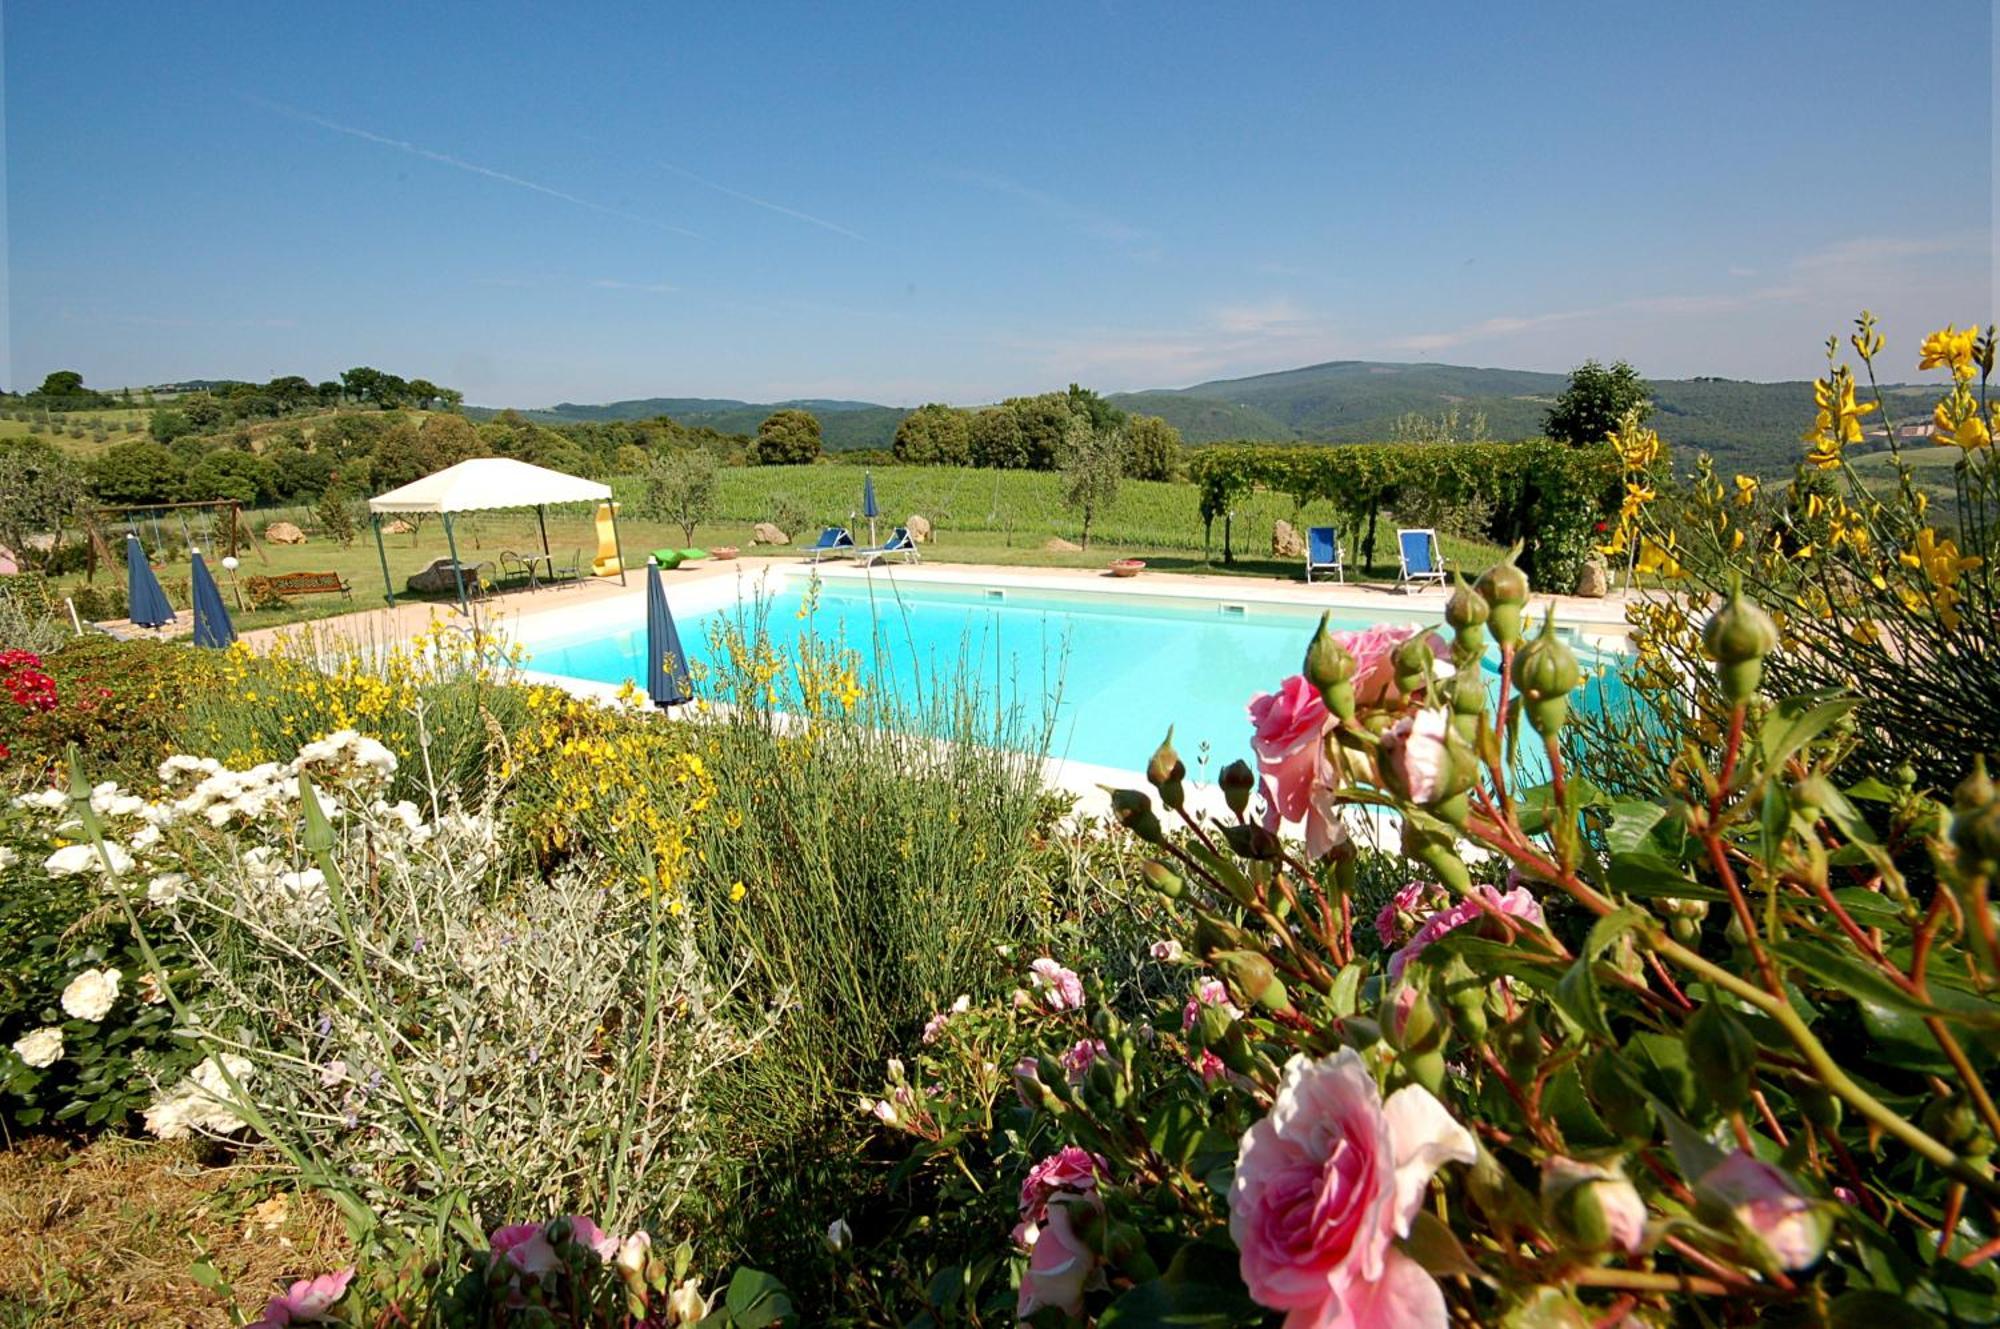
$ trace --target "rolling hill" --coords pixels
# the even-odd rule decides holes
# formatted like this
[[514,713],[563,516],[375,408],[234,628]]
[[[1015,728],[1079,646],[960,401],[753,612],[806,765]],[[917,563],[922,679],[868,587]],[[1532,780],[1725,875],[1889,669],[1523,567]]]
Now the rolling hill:
[[[1247,377],[1204,382],[1188,387],[1112,394],[1107,400],[1127,412],[1163,416],[1191,444],[1227,441],[1366,443],[1391,437],[1397,417],[1412,413],[1435,415],[1452,408],[1484,415],[1493,438],[1520,438],[1538,435],[1548,407],[1567,382],[1567,375],[1497,368],[1362,361],[1339,361]],[[1799,434],[1812,422],[1813,402],[1811,382],[1756,382],[1704,377],[1653,381],[1656,426],[1682,459],[1709,452],[1721,468],[1770,475],[1788,473],[1799,457]],[[658,397],[592,405],[567,402],[521,414],[548,424],[671,416],[682,423],[748,435],[774,409],[793,406],[811,411],[821,419],[827,447],[835,451],[889,447],[905,409],[858,401],[807,399],[764,404],[726,399]],[[1925,418],[1935,392],[1933,388],[1894,386],[1885,389],[1892,415],[1905,424]]]

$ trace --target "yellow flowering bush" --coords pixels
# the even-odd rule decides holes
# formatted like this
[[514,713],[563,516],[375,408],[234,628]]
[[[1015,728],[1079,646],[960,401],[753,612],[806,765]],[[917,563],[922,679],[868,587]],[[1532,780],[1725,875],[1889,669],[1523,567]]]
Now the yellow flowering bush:
[[[1618,536],[1665,584],[1629,608],[1638,660],[1629,676],[1652,726],[1711,738],[1724,710],[1711,692],[1694,626],[1732,575],[1773,612],[1783,638],[1770,667],[1782,692],[1852,689],[1864,699],[1855,738],[1863,763],[1884,774],[1907,763],[1923,780],[1941,782],[1958,774],[1942,754],[2000,749],[2000,654],[1993,651],[1995,521],[2000,515],[2000,461],[1992,444],[2000,409],[1992,394],[1995,332],[1946,327],[1923,338],[1914,368],[1946,375],[1928,425],[1931,450],[1907,452],[1908,427],[1890,419],[1877,381],[1888,340],[1865,311],[1848,340],[1828,339],[1828,371],[1815,385],[1816,412],[1794,477],[1780,486],[1741,474],[1725,479],[1702,457],[1689,481],[1636,502],[1628,460],[1628,511]],[[1932,489],[1937,476],[1949,475],[1950,497],[1933,502]]]
[[270,648],[253,650],[239,642],[226,650],[214,686],[194,698],[183,713],[180,746],[241,767],[279,758],[306,742],[350,727],[383,742],[399,759],[397,797],[416,797],[427,778],[471,801],[484,792],[491,765],[486,756],[502,734],[519,727],[524,717],[524,690],[515,685],[519,651],[494,637],[433,618],[430,626],[398,644],[360,645],[309,626],[285,634]]

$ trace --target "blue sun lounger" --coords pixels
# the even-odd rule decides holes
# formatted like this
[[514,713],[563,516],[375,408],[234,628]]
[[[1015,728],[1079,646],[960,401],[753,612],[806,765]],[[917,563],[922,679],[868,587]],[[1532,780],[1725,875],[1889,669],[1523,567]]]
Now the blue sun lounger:
[[1306,551],[1306,580],[1311,583],[1315,572],[1333,572],[1344,584],[1344,562],[1336,527],[1310,527],[1307,532]]
[[864,565],[871,565],[890,557],[899,557],[906,563],[920,562],[920,555],[916,542],[906,527],[896,527],[889,540],[879,547],[854,550],[855,557]]
[[808,551],[811,561],[816,564],[824,558],[849,556],[855,552],[855,543],[849,531],[843,527],[825,527],[818,540]]
[[1398,545],[1401,568],[1400,584],[1406,587],[1413,583],[1435,582],[1441,587],[1445,581],[1445,572],[1436,534],[1433,529],[1398,529]]

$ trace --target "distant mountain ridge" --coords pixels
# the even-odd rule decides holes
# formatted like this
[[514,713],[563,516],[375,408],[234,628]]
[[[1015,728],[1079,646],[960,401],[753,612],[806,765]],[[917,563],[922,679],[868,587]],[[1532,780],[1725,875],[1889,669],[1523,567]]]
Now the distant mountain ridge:
[[[1549,406],[1568,383],[1566,374],[1457,365],[1344,360],[1177,388],[1111,394],[1106,400],[1127,412],[1162,416],[1191,444],[1228,441],[1347,443],[1388,439],[1398,418],[1411,413],[1434,416],[1451,409],[1485,416],[1490,436],[1504,440],[1538,435]],[[1700,377],[1652,381],[1656,427],[1682,458],[1709,452],[1721,468],[1769,474],[1787,473],[1799,456],[1799,434],[1811,423],[1814,406],[1810,381],[1762,382]],[[698,398],[648,398],[598,405],[566,404],[521,413],[546,423],[647,418],[664,413],[683,423],[747,435],[772,411],[784,407],[806,408],[820,417],[829,450],[887,448],[906,409],[858,401],[809,399],[770,403]],[[1927,416],[1933,388],[1893,386],[1884,390],[1901,424]]]

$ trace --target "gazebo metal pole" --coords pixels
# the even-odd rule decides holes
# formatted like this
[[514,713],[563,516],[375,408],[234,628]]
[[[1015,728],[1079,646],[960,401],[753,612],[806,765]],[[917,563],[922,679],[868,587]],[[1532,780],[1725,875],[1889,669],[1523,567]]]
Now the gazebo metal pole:
[[619,504],[614,500],[609,502],[614,538],[614,544],[620,569],[619,574],[621,586],[626,585],[625,561],[623,557],[622,542],[618,521],[618,512]]
[[371,520],[378,546],[378,553],[385,583],[385,599],[392,608],[395,604],[392,581],[387,562],[380,513],[371,513]]
[[463,577],[463,569],[456,550],[452,516],[449,512],[442,514],[450,556],[453,562],[454,576],[461,613],[470,617]]
[[546,527],[546,504],[539,504],[536,509],[542,544],[544,551],[545,558],[552,558]]

